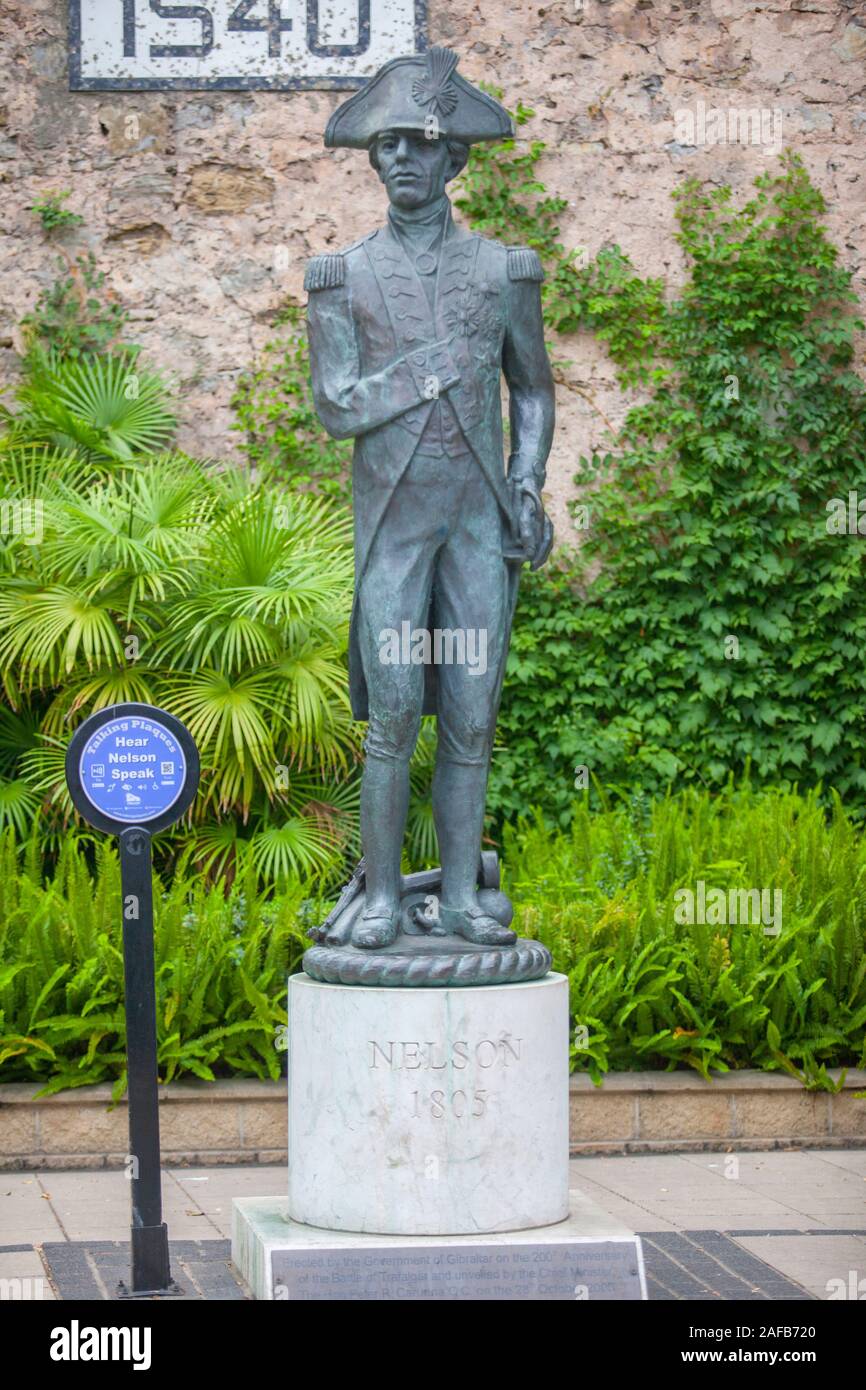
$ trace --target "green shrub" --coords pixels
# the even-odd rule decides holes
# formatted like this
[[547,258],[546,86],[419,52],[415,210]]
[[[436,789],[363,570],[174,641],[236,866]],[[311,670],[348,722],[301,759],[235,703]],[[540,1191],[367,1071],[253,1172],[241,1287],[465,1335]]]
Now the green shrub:
[[84,223],[84,218],[64,206],[70,195],[68,189],[57,192],[47,192],[33,204],[31,210],[38,218],[46,237],[58,229],[70,229]]
[[[117,346],[128,317],[127,313],[105,289],[105,273],[99,270],[93,252],[73,258],[65,255],[57,260],[58,278],[40,294],[34,307],[21,321],[30,350],[54,350],[71,361],[107,351]],[[127,353],[133,350],[130,345],[123,345]]]
[[[833,1088],[825,1067],[866,1064],[866,844],[835,796],[829,817],[815,792],[754,791],[747,782],[712,795],[694,790],[659,799],[599,789],[603,807],[593,813],[583,797],[576,805],[569,831],[550,832],[540,815],[505,830],[506,886],[517,901],[519,931],[545,940],[554,955],[554,967],[568,973],[573,1021],[589,1035],[571,1050],[575,1068],[588,1070],[597,1082],[608,1069],[692,1067],[706,1077],[713,1071],[752,1067],[789,1071],[811,1087]],[[774,920],[776,902],[770,894],[762,920],[732,923],[731,901],[726,898],[726,921],[686,922],[680,890],[696,891],[701,880],[711,903],[710,889],[780,891],[781,921]]]
[[[186,849],[210,877],[251,872],[269,885],[315,872],[335,881],[356,850],[358,731],[350,719],[345,659],[352,581],[351,535],[345,511],[294,491],[259,458],[255,472],[208,465],[178,453],[166,453],[176,423],[164,379],[140,363],[138,347],[115,345],[126,313],[94,294],[104,279],[92,261],[42,297],[25,324],[29,344],[14,410],[0,408],[0,494],[0,659],[5,673],[0,708],[0,826],[35,835],[34,851],[54,853],[76,823],[62,768],[69,736],[85,714],[111,704],[137,700],[167,708],[187,723],[202,756],[202,786],[187,821],[157,841],[158,862],[165,869]],[[62,202],[34,210],[64,226]]]
[[[74,257],[53,236],[82,225],[84,218],[65,207],[68,191],[56,193],[47,193],[33,204],[31,210],[39,220],[43,232],[60,252],[56,265],[60,275],[50,286],[40,292],[34,307],[21,321],[28,347],[28,354],[53,352],[68,360],[78,360],[116,348],[129,314],[105,286],[106,274],[100,270],[92,252]],[[124,351],[132,353],[138,350],[126,345]]]
[[[70,841],[63,848],[53,876],[46,882],[34,841],[23,865],[19,863],[11,830],[0,835],[0,1060],[4,1081],[44,1082],[43,1093],[111,1081],[117,1098],[126,1086],[125,1029],[119,864],[113,842],[100,840],[94,876],[82,848]],[[303,934],[306,913],[303,891],[296,886],[269,900],[258,892],[252,874],[236,880],[228,892],[220,881],[211,888],[182,865],[170,881],[154,884],[155,954],[159,1077],[164,1081],[191,1074],[209,1081],[218,1075],[234,1074],[278,1078],[280,1030],[285,1023],[286,980],[308,944]]]
[[[603,808],[592,813],[581,797],[567,832],[550,832],[539,815],[506,830],[505,885],[517,901],[517,929],[550,945],[556,969],[568,974],[574,1034],[571,1064],[599,1081],[608,1070],[695,1068],[701,1075],[747,1067],[789,1071],[810,1088],[834,1089],[827,1067],[866,1064],[866,844],[837,801],[829,818],[815,793],[756,792],[747,783],[712,796],[692,790],[657,800],[598,789]],[[5,1079],[45,1082],[51,1090],[111,1080],[118,1095],[124,1087],[125,1039],[119,873],[115,846],[99,837],[93,874],[85,847],[68,839],[50,880],[32,837],[22,859],[10,829],[0,837],[0,1064]],[[285,1021],[285,976],[299,966],[308,923],[321,920],[329,905],[293,881],[276,894],[258,890],[251,864],[229,889],[223,880],[210,887],[185,856],[154,893],[160,1076],[278,1075],[277,1030]],[[677,921],[677,894],[702,882],[710,889],[780,891],[781,919],[730,924]]]
[[8,430],[0,447],[40,444],[74,454],[83,463],[93,465],[129,462],[138,455],[159,452],[171,440],[176,422],[162,377],[138,364],[136,351],[82,355],[77,357],[53,350],[32,349],[28,357],[26,377],[17,392],[18,412],[1,411]]

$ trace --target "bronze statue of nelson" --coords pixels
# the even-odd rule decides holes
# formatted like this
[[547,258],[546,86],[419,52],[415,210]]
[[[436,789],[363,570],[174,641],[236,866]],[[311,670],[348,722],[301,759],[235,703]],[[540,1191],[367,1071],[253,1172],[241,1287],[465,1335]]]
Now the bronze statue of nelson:
[[[456,73],[457,55],[444,48],[388,63],[332,115],[324,144],[365,149],[390,201],[386,223],[340,252],[314,256],[307,268],[308,320],[314,399],[322,424],[335,439],[354,438],[353,483],[356,576],[350,645],[350,684],[353,715],[368,722],[361,800],[364,900],[351,926],[350,946],[371,952],[392,947],[401,929],[401,853],[409,794],[409,764],[424,713],[436,714],[438,741],[432,797],[442,867],[437,932],[482,947],[507,947],[516,934],[486,907],[478,883],[486,788],[520,566],[543,564],[553,541],[541,496],[554,425],[554,387],[543,336],[540,261],[532,249],[502,245],[456,226],[444,187],[465,165],[472,142],[508,138],[514,127],[504,107]],[[505,469],[500,391],[503,374],[509,391],[510,449]]]

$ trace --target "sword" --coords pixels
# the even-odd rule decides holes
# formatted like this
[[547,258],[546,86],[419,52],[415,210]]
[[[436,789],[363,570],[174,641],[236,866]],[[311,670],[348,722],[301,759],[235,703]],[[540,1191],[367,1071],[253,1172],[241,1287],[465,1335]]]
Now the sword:
[[310,927],[307,931],[307,936],[319,944],[324,941],[329,931],[343,911],[365,888],[365,860],[362,856],[350,878],[342,890],[337,902],[323,922],[319,925]]
[[493,700],[494,717],[492,721],[488,747],[488,767],[491,760],[510,640],[511,631],[517,603],[521,569],[524,563],[529,563],[534,571],[546,562],[552,548],[553,538],[553,525],[545,513],[541,546],[535,559],[532,553],[526,550],[519,538],[514,537],[513,524],[510,537],[505,543],[502,553],[509,570],[508,582],[509,590],[503,655],[500,664]]

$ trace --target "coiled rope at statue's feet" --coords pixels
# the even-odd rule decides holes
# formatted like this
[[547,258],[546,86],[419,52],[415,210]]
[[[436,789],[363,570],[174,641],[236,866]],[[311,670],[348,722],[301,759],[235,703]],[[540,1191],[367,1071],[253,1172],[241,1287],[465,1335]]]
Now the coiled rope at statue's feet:
[[319,945],[311,948],[303,955],[302,968],[310,978],[323,983],[388,987],[452,987],[518,983],[541,979],[551,969],[552,959],[549,950],[538,941],[519,939],[511,946],[428,952],[416,948],[409,952],[365,950],[359,948]]

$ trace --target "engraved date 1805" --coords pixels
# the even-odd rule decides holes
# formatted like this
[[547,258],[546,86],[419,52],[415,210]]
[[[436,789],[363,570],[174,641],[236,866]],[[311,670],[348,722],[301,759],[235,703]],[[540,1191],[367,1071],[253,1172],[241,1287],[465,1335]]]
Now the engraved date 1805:
[[468,1090],[458,1089],[449,1094],[441,1089],[435,1089],[429,1092],[416,1090],[412,1091],[412,1118],[419,1118],[428,1115],[433,1118],[440,1119],[448,1115],[458,1119],[483,1116],[486,1112],[489,1099],[489,1091],[481,1089]]

